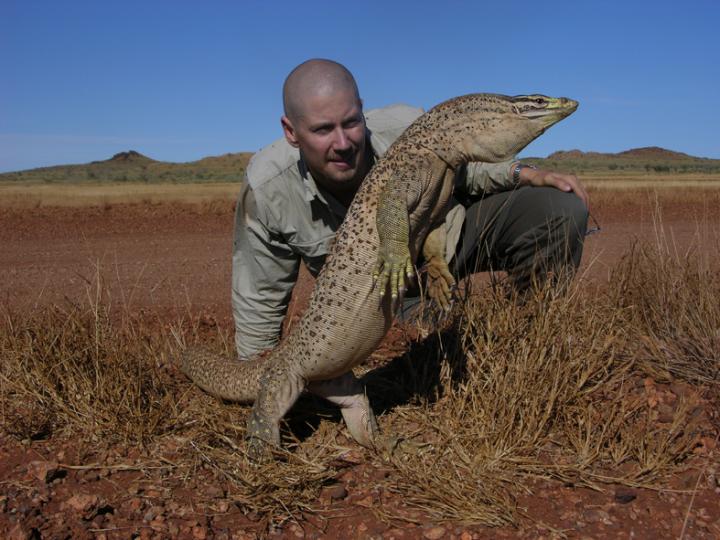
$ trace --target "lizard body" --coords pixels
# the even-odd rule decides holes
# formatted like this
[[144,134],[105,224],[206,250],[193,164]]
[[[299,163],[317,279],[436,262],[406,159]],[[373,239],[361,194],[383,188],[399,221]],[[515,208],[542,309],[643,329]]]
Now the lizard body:
[[[394,143],[368,174],[355,196],[318,277],[307,310],[285,339],[264,358],[241,362],[191,348],[181,356],[181,369],[200,387],[217,398],[254,403],[247,430],[251,456],[260,457],[266,443],[277,446],[280,442],[279,422],[305,388],[339,405],[351,435],[361,445],[371,447],[376,443],[377,425],[363,387],[350,370],[371,355],[393,322],[393,302],[421,252],[432,261],[437,279],[451,284],[452,279],[441,255],[434,246],[445,245],[436,239],[449,205],[456,168],[471,161],[499,162],[511,158],[545,130],[577,109],[577,102],[564,98],[551,98],[537,95],[511,97],[493,94],[472,94],[443,102],[417,119]],[[384,294],[389,287],[390,297]]]

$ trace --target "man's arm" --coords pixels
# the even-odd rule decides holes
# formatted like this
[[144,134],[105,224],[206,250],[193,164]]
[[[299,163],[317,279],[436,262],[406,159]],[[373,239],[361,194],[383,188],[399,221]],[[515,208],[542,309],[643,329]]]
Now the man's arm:
[[[522,167],[519,171],[518,185],[546,186],[553,187],[562,191],[569,192],[574,192],[584,203],[587,209],[589,206],[589,197],[587,191],[579,180],[576,175],[563,173],[530,167]],[[511,165],[511,170],[514,171],[516,166],[521,163],[515,160]]]
[[567,192],[573,192],[582,199],[586,206],[589,207],[589,197],[583,185],[575,175],[528,167],[521,167],[517,180],[512,173],[520,162],[516,159],[512,160],[495,163],[472,162],[468,164],[463,175],[459,180],[461,185],[468,195],[477,195],[510,189],[517,185],[548,186]]
[[300,259],[292,250],[269,231],[257,206],[253,192],[247,181],[243,185],[236,209],[232,275],[232,305],[236,331],[235,338],[237,352],[240,357],[249,357],[278,343],[281,327],[298,274]]

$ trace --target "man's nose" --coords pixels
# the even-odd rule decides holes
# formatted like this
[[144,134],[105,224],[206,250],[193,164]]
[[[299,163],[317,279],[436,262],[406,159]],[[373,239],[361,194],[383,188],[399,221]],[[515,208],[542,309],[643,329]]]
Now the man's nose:
[[351,145],[350,140],[345,132],[345,130],[341,128],[335,129],[333,144],[335,151],[341,151],[349,149]]

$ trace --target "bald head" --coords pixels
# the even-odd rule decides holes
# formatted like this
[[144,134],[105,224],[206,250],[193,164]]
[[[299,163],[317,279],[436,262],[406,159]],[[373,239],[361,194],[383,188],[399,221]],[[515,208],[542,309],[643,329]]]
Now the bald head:
[[283,88],[283,101],[285,114],[292,122],[303,115],[305,104],[312,98],[321,96],[325,97],[341,93],[352,93],[360,101],[358,89],[354,78],[348,69],[336,62],[324,59],[311,59],[297,66],[286,78]]

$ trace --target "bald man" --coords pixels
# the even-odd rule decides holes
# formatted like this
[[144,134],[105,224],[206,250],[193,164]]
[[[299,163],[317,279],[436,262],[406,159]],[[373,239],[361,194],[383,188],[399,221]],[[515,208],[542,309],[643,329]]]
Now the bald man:
[[[246,358],[276,344],[302,259],[313,276],[320,272],[330,245],[357,190],[373,164],[393,142],[424,111],[402,104],[364,112],[355,79],[345,67],[331,60],[313,59],[298,66],[288,75],[283,88],[284,117],[280,118],[284,136],[255,154],[248,166],[236,209],[233,257],[232,304],[236,330],[235,340],[239,358]],[[549,274],[572,273],[579,265],[587,222],[587,194],[576,176],[536,169],[513,160],[500,163],[472,163],[456,172],[455,191],[457,203],[446,218],[447,239],[446,258],[458,280],[473,271],[506,270],[515,288],[523,291]],[[408,294],[403,309],[410,312],[418,297]]]

